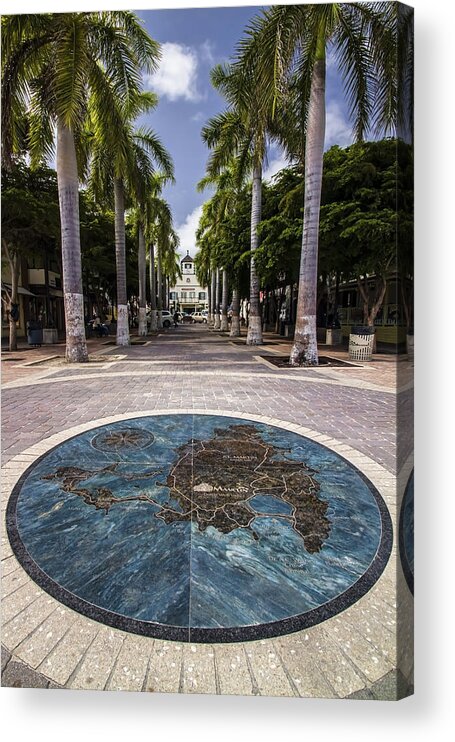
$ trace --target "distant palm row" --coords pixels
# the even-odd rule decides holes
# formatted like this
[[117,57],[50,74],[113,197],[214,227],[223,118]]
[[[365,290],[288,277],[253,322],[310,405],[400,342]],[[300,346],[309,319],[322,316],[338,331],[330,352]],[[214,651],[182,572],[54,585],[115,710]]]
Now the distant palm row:
[[[216,256],[223,216],[238,206],[240,189],[251,179],[251,215],[249,311],[247,345],[262,344],[262,326],[255,252],[258,247],[263,167],[270,142],[278,142],[290,160],[301,165],[305,182],[302,248],[295,339],[290,361],[294,365],[317,365],[316,321],[319,219],[325,130],[326,69],[328,53],[336,62],[342,78],[356,138],[361,141],[369,131],[409,137],[412,112],[412,12],[388,2],[274,6],[256,16],[248,26],[229,64],[212,69],[212,83],[227,100],[227,108],[208,122],[201,133],[210,150],[206,175],[199,188],[210,186],[216,191],[204,207],[198,233],[199,253],[196,261],[201,284],[210,285],[210,308],[213,321],[219,301],[219,275],[223,273],[223,307],[227,296],[227,271]],[[98,203],[114,203],[117,274],[117,344],[129,343],[125,264],[125,206],[134,210],[137,225],[139,265],[139,333],[147,333],[145,287],[146,241],[150,246],[152,329],[160,306],[161,275],[155,276],[154,245],[158,245],[156,269],[160,275],[163,255],[174,255],[178,242],[169,208],[161,196],[163,185],[173,180],[172,159],[151,129],[134,129],[134,121],[157,104],[155,95],[141,91],[142,73],[155,71],[160,59],[159,45],[148,36],[133,12],[102,12],[11,16],[2,19],[3,75],[2,102],[2,154],[4,163],[11,163],[16,153],[28,151],[32,165],[49,156],[56,140],[62,243],[62,262],[67,338],[66,360],[80,362],[88,359],[85,337],[78,204],[79,182],[87,181]],[[231,274],[233,307],[232,332],[238,332],[239,290]]]
[[[161,273],[161,260],[170,254],[174,256],[178,238],[173,228],[170,208],[160,196],[165,183],[174,180],[172,159],[154,132],[146,128],[134,129],[134,122],[139,116],[153,109],[157,103],[156,95],[142,91],[142,73],[156,70],[160,57],[159,45],[149,37],[134,14],[129,12],[100,12],[9,16],[2,19],[2,159],[6,167],[11,166],[16,155],[28,154],[32,167],[53,154],[55,142],[61,227],[63,281],[66,325],[66,359],[71,362],[88,361],[85,333],[79,218],[79,182],[85,181],[99,204],[114,205],[117,284],[117,345],[129,344],[125,256],[125,206],[132,210],[136,221],[138,237],[140,335],[147,332],[145,287],[146,267],[145,243],[147,239],[151,247],[150,266],[155,269],[154,245],[158,246],[157,273]],[[152,324],[156,323],[162,283],[159,274],[151,286],[158,285],[158,297],[152,295]]]
[[[216,192],[204,206],[198,232],[199,251],[197,262],[200,279],[212,282],[211,305],[217,305],[220,294],[220,270],[223,276],[222,318],[215,314],[214,325],[226,330],[227,269],[217,259],[217,249],[226,215],[235,211],[244,181],[252,177],[249,311],[247,345],[262,344],[262,323],[255,255],[259,242],[258,226],[261,219],[262,173],[269,143],[273,140],[282,146],[289,160],[299,165],[304,173],[303,231],[295,338],[290,359],[291,365],[318,365],[316,325],[318,266],[318,238],[325,130],[326,69],[328,53],[338,66],[349,106],[356,140],[362,140],[369,131],[376,135],[387,133],[409,138],[412,118],[412,10],[387,2],[372,3],[336,3],[317,5],[274,6],[254,18],[240,41],[230,64],[216,67],[212,72],[212,83],[225,97],[228,107],[203,128],[203,138],[211,150],[206,176],[199,185],[201,189],[212,185]],[[231,271],[233,306],[231,334],[239,334],[239,292],[235,272]]]

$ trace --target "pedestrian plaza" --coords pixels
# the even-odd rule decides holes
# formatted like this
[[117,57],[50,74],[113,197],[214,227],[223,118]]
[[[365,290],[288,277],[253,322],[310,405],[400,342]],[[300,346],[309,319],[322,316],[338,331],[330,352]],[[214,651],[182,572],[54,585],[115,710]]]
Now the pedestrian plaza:
[[[255,347],[201,325],[180,325],[117,347],[113,337],[89,339],[90,363],[66,365],[63,344],[4,353],[2,363],[2,616],[2,682],[4,686],[337,698],[394,699],[412,691],[412,637],[406,635],[413,609],[413,560],[407,520],[412,514],[412,468],[413,367],[406,355],[374,354],[372,362],[304,368],[277,367],[270,359],[289,354],[291,342],[273,333],[264,333],[264,345]],[[320,354],[347,363],[347,351],[322,345]]]

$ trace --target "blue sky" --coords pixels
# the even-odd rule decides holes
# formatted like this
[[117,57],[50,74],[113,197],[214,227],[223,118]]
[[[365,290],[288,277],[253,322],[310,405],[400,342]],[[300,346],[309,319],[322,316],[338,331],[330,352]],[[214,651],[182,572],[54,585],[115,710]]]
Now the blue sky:
[[[198,0],[199,8],[183,7],[190,5],[190,0],[164,0],[161,5],[171,4],[183,6],[175,9],[134,10],[143,21],[150,35],[162,44],[162,61],[156,74],[144,79],[145,87],[156,92],[160,103],[155,111],[137,122],[150,126],[158,134],[174,160],[176,184],[166,189],[164,194],[171,206],[181,242],[180,252],[195,254],[195,234],[203,202],[210,196],[210,192],[198,193],[195,185],[204,175],[208,152],[201,138],[201,128],[206,121],[225,107],[225,102],[211,86],[209,76],[210,70],[216,63],[228,61],[248,23],[265,5],[241,6],[237,0],[225,0],[227,7],[210,7],[210,0]],[[329,52],[327,70],[327,86],[326,147],[336,143],[346,147],[351,141],[351,131],[340,81]],[[2,9],[3,13],[62,11],[61,0],[42,0],[38,3],[24,0],[17,7],[17,0],[3,0]],[[265,178],[270,177],[287,164],[281,152],[274,148],[269,153],[269,163],[264,173]],[[96,7],[100,10],[133,9],[131,0],[97,0]],[[93,0],[74,0],[66,10],[93,10]],[[150,7],[155,3],[147,0],[143,4]]]
[[[162,44],[162,61],[156,74],[145,78],[145,87],[159,94],[158,108],[145,120],[158,134],[174,159],[176,184],[167,188],[164,195],[171,205],[181,241],[180,253],[186,254],[187,249],[194,255],[195,249],[194,236],[202,203],[209,197],[209,193],[197,193],[196,184],[204,175],[208,151],[201,138],[201,128],[206,121],[225,107],[223,100],[210,84],[209,73],[214,64],[228,60],[250,19],[261,10],[261,6],[152,10],[135,11],[143,20],[150,35]],[[329,59],[327,82],[327,124],[326,146],[336,143],[346,146],[350,141],[350,129],[336,67]],[[270,176],[286,164],[281,152],[274,149],[269,154],[269,164],[264,177]]]

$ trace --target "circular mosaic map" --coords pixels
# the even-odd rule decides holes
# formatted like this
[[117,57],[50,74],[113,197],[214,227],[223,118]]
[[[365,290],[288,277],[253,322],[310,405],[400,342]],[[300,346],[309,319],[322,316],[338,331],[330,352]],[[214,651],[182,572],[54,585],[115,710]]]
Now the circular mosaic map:
[[325,620],[357,601],[377,580],[391,554],[391,526],[387,508],[377,491],[355,467],[329,449],[298,434],[278,427],[233,417],[198,414],[170,414],[137,418],[103,426],[73,437],[45,454],[27,470],[13,491],[7,510],[8,533],[15,553],[32,578],[57,599],[93,619],[139,634],[183,641],[208,642],[247,640],[285,634]]

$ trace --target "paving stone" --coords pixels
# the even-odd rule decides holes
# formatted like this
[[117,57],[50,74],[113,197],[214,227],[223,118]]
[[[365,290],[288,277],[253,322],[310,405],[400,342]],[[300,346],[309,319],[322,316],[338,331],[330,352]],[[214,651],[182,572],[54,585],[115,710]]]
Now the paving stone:
[[62,638],[72,625],[78,616],[65,607],[59,607],[54,609],[50,616],[39,625],[32,634],[22,641],[15,650],[15,655],[21,659],[33,668],[37,668]]
[[221,644],[214,647],[217,679],[221,694],[242,695],[251,695],[255,693],[255,689],[250,671],[249,670],[245,649],[241,644],[231,645],[225,645]]
[[337,696],[343,697],[365,686],[365,680],[362,676],[361,672],[356,670],[352,662],[350,662],[336,636],[335,641],[331,638],[335,635],[327,628],[323,628],[324,625],[314,627],[310,630],[303,632],[301,637],[303,645],[325,679]]
[[275,648],[271,642],[261,641],[259,642],[250,642],[246,648],[246,653],[249,665],[254,676],[259,693],[266,696],[294,696],[298,694],[288,677],[281,663],[280,657]]
[[38,670],[51,680],[61,685],[65,685],[73,672],[80,662],[91,643],[99,630],[99,625],[81,618],[75,622],[57,645],[38,667]]
[[2,601],[2,619],[4,625],[15,616],[19,614],[25,608],[44,593],[35,583],[29,580],[24,585],[17,590],[11,593],[5,598]]
[[1,569],[2,583],[4,578],[12,572],[20,567],[19,564],[14,556],[10,556],[3,559],[1,563]]
[[314,656],[308,649],[306,642],[300,638],[302,631],[290,640],[288,638],[278,639],[274,641],[275,646],[280,655],[281,660],[296,689],[301,697],[318,698],[336,698],[337,694],[331,686],[323,673]]
[[190,644],[184,646],[182,652],[183,665],[182,672],[182,692],[187,693],[194,693],[215,694],[217,691],[217,685],[215,675],[215,659],[214,648],[210,645],[201,645]]
[[2,674],[2,687],[27,688],[48,688],[48,680],[35,671],[21,663],[11,659]]
[[12,650],[35,630],[55,608],[55,601],[48,595],[43,593],[34,601],[4,626],[2,634],[3,638],[8,647]]
[[152,650],[150,657],[150,662],[146,681],[145,690],[149,692],[161,692],[176,693],[180,691],[180,686],[183,658],[182,645],[177,643],[156,641]]
[[[385,658],[385,653],[381,647],[377,647],[373,645],[366,639],[353,627],[344,623],[339,617],[335,617],[331,622],[330,627],[327,631],[327,635],[331,637],[342,651],[368,680],[372,682],[377,680],[393,668],[392,664]],[[349,692],[353,692],[359,688],[352,688]]]
[[150,657],[155,640],[134,635],[127,635],[119,652],[114,670],[109,680],[107,690],[141,691],[145,683]]
[[126,636],[108,627],[103,627],[99,630],[95,639],[87,651],[81,663],[68,684],[68,687],[72,689],[82,689],[103,690],[108,683],[111,674],[114,669],[118,655]]
[[28,582],[30,579],[26,572],[17,564],[17,568],[6,575],[2,576],[2,599],[9,595]]
[[3,672],[4,669],[7,663],[10,659],[11,658],[11,654],[8,649],[2,645],[1,648],[1,671]]

